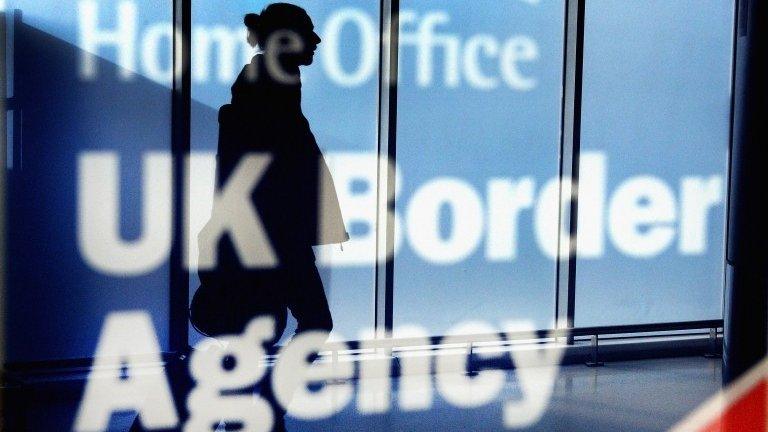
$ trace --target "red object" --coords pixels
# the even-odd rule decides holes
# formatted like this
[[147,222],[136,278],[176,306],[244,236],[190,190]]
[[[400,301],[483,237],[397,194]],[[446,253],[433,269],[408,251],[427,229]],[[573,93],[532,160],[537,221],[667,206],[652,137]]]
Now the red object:
[[768,360],[764,360],[727,388],[711,398],[684,420],[673,428],[670,432],[768,432],[768,417],[766,413],[768,406]]

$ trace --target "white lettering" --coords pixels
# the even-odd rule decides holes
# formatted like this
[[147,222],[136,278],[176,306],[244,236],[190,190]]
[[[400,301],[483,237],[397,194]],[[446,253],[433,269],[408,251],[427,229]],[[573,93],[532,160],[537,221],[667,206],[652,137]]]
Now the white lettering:
[[[441,178],[427,183],[416,192],[411,200],[406,216],[409,239],[415,252],[425,260],[432,263],[447,264],[456,263],[471,255],[478,245],[483,232],[483,208],[480,198],[471,186],[461,180],[449,178]],[[440,232],[441,219],[440,212],[444,205],[449,209],[452,216],[450,234],[444,239]]]
[[[497,397],[506,382],[506,372],[502,370],[485,370],[479,371],[473,376],[467,376],[467,368],[472,352],[469,351],[462,355],[455,353],[446,352],[438,354],[436,358],[436,384],[441,394],[449,403],[461,408],[474,408],[487,404]],[[467,322],[459,325],[449,330],[448,335],[441,342],[447,346],[459,343],[463,340],[462,335],[483,334],[496,334],[497,330],[488,324],[477,322]],[[479,352],[473,355],[480,359],[492,358],[499,355]],[[498,342],[501,338],[489,338],[489,342]],[[444,347],[443,351],[452,350]]]
[[277,265],[277,259],[261,221],[251,199],[251,193],[266,171],[271,159],[270,155],[258,154],[250,154],[243,157],[222,191],[217,192],[214,197],[211,218],[200,233],[198,238],[200,253],[198,259],[198,267],[202,269],[212,269],[216,267],[216,252],[218,241],[224,233],[228,232],[243,264],[250,268],[269,268]]
[[[189,396],[186,404],[191,415],[184,428],[186,432],[208,431],[220,421],[240,423],[243,430],[258,432],[267,432],[273,429],[274,415],[270,406],[260,395],[246,394],[223,395],[222,391],[239,390],[256,383],[263,378],[267,368],[262,358],[266,355],[262,345],[274,337],[275,327],[274,321],[270,316],[253,319],[246,328],[242,335],[234,335],[204,340],[197,345],[190,360],[190,373],[197,382],[196,386]],[[224,364],[228,359],[231,367],[225,369]]]
[[[331,15],[324,28],[325,42],[321,47],[324,60],[323,64],[326,72],[331,79],[341,86],[346,87],[354,87],[362,85],[370,79],[376,71],[378,58],[377,41],[377,30],[370,16],[359,9],[349,8],[342,8]],[[346,49],[351,46],[359,46],[360,63],[353,72],[346,72],[341,64],[342,48]],[[340,38],[342,30],[348,22],[357,27],[360,39],[359,44],[346,41],[342,42]]]
[[[354,363],[347,361],[325,361],[311,362],[307,358],[327,348],[338,350],[347,349],[346,344],[334,341],[335,347],[325,343],[329,336],[328,332],[316,331],[308,331],[298,335],[287,345],[281,349],[279,360],[276,364],[273,373],[273,389],[276,399],[294,416],[301,419],[318,419],[330,417],[343,409],[352,400],[354,389],[348,381],[354,374]],[[317,382],[323,387],[313,391],[307,386]],[[327,380],[336,380],[333,385],[328,385]]]
[[502,75],[510,88],[521,91],[529,91],[535,88],[537,84],[537,79],[533,77],[527,77],[522,74],[518,67],[518,62],[532,62],[539,59],[539,53],[537,43],[530,38],[525,36],[519,36],[508,40],[505,44],[503,50],[501,64]]
[[464,53],[464,62],[465,72],[468,82],[475,88],[483,90],[491,90],[498,87],[498,78],[487,75],[481,70],[481,64],[480,53],[482,52],[488,57],[493,58],[499,56],[499,47],[498,42],[492,35],[476,35],[467,41]]
[[78,170],[78,245],[85,260],[95,269],[111,275],[128,276],[143,274],[151,271],[165,261],[170,251],[171,239],[172,165],[170,154],[148,153],[144,158],[142,222],[143,232],[141,238],[128,242],[122,239],[120,233],[119,157],[115,152],[89,152],[80,156]]
[[669,246],[675,235],[673,224],[676,216],[675,201],[673,193],[668,186],[658,179],[650,176],[642,176],[630,179],[618,187],[611,200],[609,210],[609,231],[615,245],[620,250],[630,256],[640,258],[647,258],[652,257],[660,253]]
[[534,180],[527,177],[516,183],[506,179],[493,179],[488,182],[488,229],[486,239],[486,258],[490,261],[511,261],[517,257],[518,243],[518,219],[521,211],[532,208],[534,195]]
[[696,255],[705,253],[707,249],[708,215],[713,208],[722,204],[724,194],[722,176],[712,176],[708,178],[694,177],[684,177],[681,183],[681,201],[682,205],[680,223],[679,251],[685,255]]
[[136,69],[135,46],[137,15],[137,7],[133,1],[121,1],[118,6],[117,17],[118,26],[114,31],[99,30],[98,25],[98,10],[99,2],[92,0],[83,0],[78,3],[79,13],[79,45],[83,50],[81,57],[81,74],[84,80],[92,80],[97,77],[96,56],[100,45],[112,45],[117,49],[118,65],[122,68],[121,76],[126,79],[131,78]]
[[144,312],[122,312],[110,314],[106,319],[97,346],[93,367],[88,379],[83,400],[76,417],[74,429],[79,432],[103,431],[107,430],[112,413],[119,411],[135,411],[143,426],[148,429],[169,429],[177,426],[178,419],[169,385],[164,374],[159,344],[149,315]]

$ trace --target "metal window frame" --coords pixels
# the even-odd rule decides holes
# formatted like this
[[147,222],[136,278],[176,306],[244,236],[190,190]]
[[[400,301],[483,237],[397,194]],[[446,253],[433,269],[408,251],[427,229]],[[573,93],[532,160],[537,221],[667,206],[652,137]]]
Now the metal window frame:
[[[0,169],[2,173],[0,177],[0,371],[5,363],[6,351],[6,315],[5,311],[6,293],[6,268],[7,264],[6,249],[6,205],[7,183],[7,150],[8,144],[7,139],[8,135],[7,114],[8,86],[7,71],[7,34],[8,28],[6,10],[0,10]],[[0,406],[3,406],[4,402],[0,393]],[[0,419],[0,428],[2,428],[2,419]]]
[[188,310],[189,296],[189,273],[185,264],[186,246],[183,241],[188,224],[186,215],[185,196],[189,189],[188,166],[191,147],[191,46],[192,0],[173,0],[173,58],[171,151],[173,158],[173,228],[172,243],[169,262],[170,270],[169,329],[169,350],[175,353],[186,353],[189,349],[189,314]]
[[729,109],[729,125],[728,148],[726,160],[726,165],[725,206],[726,212],[723,223],[724,235],[722,246],[723,246],[723,262],[724,266],[722,282],[723,284],[723,308],[725,308],[726,301],[725,296],[726,286],[728,282],[728,267],[731,262],[729,250],[730,246],[728,241],[731,229],[731,216],[728,214],[731,207],[731,189],[733,181],[732,176],[732,158],[734,142],[736,135],[735,125],[736,117],[736,84],[738,69],[738,59],[737,55],[738,41],[742,32],[747,30],[747,21],[748,13],[742,12],[742,8],[749,6],[749,0],[733,0],[733,21],[731,53],[731,73]]
[[377,194],[376,243],[376,256],[374,294],[374,323],[377,337],[384,337],[392,331],[393,326],[394,290],[394,251],[395,225],[394,214],[395,210],[397,143],[397,119],[399,68],[399,22],[400,0],[380,0],[380,22],[379,109]]
[[[556,267],[556,277],[555,326],[558,330],[574,328],[575,316],[575,294],[577,255],[578,221],[578,205],[579,195],[578,191],[581,137],[581,117],[582,95],[585,12],[585,0],[566,0],[565,13],[562,109],[561,114],[561,135],[559,169],[560,199],[559,203],[558,244]],[[568,336],[568,344],[573,343],[573,336]]]

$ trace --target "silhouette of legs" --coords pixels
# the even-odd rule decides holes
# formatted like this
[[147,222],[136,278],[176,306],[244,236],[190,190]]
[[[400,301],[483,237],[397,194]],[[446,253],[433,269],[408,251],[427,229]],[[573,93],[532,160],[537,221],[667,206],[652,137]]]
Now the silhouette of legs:
[[316,330],[330,332],[333,327],[333,323],[327,299],[322,282],[314,261],[308,263],[304,263],[293,271],[294,282],[286,292],[287,307],[298,322],[296,334],[311,330]]

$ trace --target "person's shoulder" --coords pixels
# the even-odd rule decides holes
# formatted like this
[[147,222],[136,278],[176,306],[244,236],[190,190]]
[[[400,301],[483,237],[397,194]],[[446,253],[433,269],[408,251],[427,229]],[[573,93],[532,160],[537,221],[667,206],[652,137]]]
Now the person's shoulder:
[[256,81],[261,74],[261,70],[263,67],[262,54],[255,54],[249,63],[244,65],[242,69],[235,82],[236,83],[246,83],[244,82],[252,83]]

